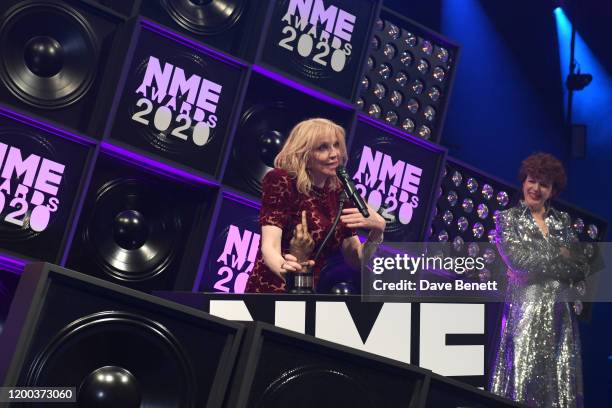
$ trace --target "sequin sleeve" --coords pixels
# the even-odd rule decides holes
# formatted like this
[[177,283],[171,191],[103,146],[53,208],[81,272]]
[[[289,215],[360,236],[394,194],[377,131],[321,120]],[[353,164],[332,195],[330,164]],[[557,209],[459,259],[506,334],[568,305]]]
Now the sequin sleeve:
[[282,229],[287,223],[289,219],[291,207],[297,200],[297,192],[294,181],[286,171],[279,169],[273,169],[266,174],[262,181],[262,204],[259,218],[261,226],[268,225],[273,225]]
[[578,280],[580,273],[573,264],[562,256],[560,246],[544,240],[532,239],[529,234],[519,232],[522,220],[516,213],[511,210],[500,212],[496,217],[496,243],[500,254],[514,275],[526,279],[534,279],[541,275],[557,279],[570,280]]
[[552,265],[552,275],[562,278],[567,277],[574,281],[583,280],[589,273],[589,263],[587,258],[584,254],[583,249],[571,225],[571,219],[568,213],[560,212],[560,218],[562,226],[562,231],[560,245],[567,247],[570,252],[570,258],[561,258],[560,262],[557,262]]

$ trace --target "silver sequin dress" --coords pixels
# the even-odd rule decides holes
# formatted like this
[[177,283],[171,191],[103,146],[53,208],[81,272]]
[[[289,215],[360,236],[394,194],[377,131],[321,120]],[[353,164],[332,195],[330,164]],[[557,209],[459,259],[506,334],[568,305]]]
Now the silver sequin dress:
[[568,214],[551,209],[546,212],[545,221],[550,233],[545,237],[524,202],[520,202],[516,207],[500,212],[496,218],[497,246],[507,266],[508,284],[502,319],[501,337],[491,377],[490,390],[497,394],[533,407],[583,408],[582,368],[579,333],[573,304],[564,301],[561,295],[572,285],[584,278],[588,271],[587,259],[574,252],[569,260],[561,256],[560,247],[571,248],[576,239]]

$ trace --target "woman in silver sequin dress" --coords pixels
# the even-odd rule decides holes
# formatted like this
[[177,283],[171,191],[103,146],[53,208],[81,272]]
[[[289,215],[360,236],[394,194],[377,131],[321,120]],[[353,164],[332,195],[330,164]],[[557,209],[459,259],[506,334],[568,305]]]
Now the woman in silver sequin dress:
[[522,183],[523,200],[515,207],[499,213],[496,218],[497,246],[507,266],[508,286],[503,313],[501,337],[491,380],[490,388],[492,392],[533,407],[574,408],[583,408],[583,398],[580,341],[576,317],[580,304],[568,303],[562,295],[583,280],[588,270],[586,259],[577,252],[570,249],[576,240],[568,214],[550,207],[550,200],[562,190],[566,181],[565,173],[560,162],[551,155],[540,153],[531,156],[523,162],[520,172]]

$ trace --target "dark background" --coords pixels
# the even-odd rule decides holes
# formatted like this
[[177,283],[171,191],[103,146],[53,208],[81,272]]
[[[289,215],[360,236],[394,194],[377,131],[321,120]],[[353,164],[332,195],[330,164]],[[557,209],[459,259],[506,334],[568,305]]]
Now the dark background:
[[[612,5],[610,0],[575,0],[571,3],[565,2],[565,14],[576,26],[579,37],[576,57],[583,72],[593,74],[594,80],[590,86],[575,95],[574,122],[587,125],[587,153],[584,159],[572,159],[570,137],[564,125],[566,94],[563,84],[570,60],[562,58],[569,48],[569,38],[564,38],[560,49],[554,8],[560,1],[544,0],[522,0],[507,2],[496,0],[385,0],[384,5],[399,13],[439,32],[463,46],[442,137],[442,144],[449,149],[449,155],[510,183],[518,185],[517,173],[521,160],[533,152],[542,151],[553,153],[562,160],[568,172],[568,186],[561,198],[607,219],[612,219],[612,183],[606,181],[612,167],[612,82],[610,75],[612,68]],[[582,329],[586,407],[612,406],[612,315],[612,303],[599,303],[594,306],[591,321],[582,323]],[[5,288],[14,288],[12,280]]]
[[[566,99],[562,78],[553,0],[500,1],[496,0],[430,0],[426,1],[384,0],[386,6],[441,33],[462,45],[462,51],[441,143],[450,149],[448,154],[502,179],[518,185],[517,174],[521,160],[533,152],[543,151],[553,153],[564,163],[568,174],[568,187],[560,197],[607,219],[612,218],[612,184],[607,179],[612,169],[612,90],[611,82],[612,62],[612,3],[608,0],[574,0],[572,4],[565,4],[566,14],[575,25],[578,34],[591,51],[592,60],[579,51],[580,40],[576,41],[576,58],[583,72],[594,74],[593,82],[584,90],[574,95],[574,123],[587,124],[587,154],[585,159],[571,159],[570,138],[564,127]],[[609,386],[612,380],[612,303],[596,303],[590,323],[581,323],[585,388],[585,407],[612,406],[612,391]],[[563,70],[567,74],[569,58],[563,61]],[[567,51],[570,46],[569,39],[564,45]]]

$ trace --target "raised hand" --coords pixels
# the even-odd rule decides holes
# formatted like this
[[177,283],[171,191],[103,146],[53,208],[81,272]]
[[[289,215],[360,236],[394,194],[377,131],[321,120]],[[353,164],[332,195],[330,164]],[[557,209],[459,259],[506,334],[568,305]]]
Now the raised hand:
[[290,242],[290,253],[296,257],[299,262],[306,262],[312,253],[314,248],[314,241],[308,230],[306,211],[302,211],[301,223],[297,224],[294,230],[293,236]]
[[368,205],[370,216],[366,218],[361,214],[357,208],[347,208],[343,209],[340,219],[347,227],[355,229],[360,229],[360,228],[381,233],[385,230],[386,222],[384,218]]

